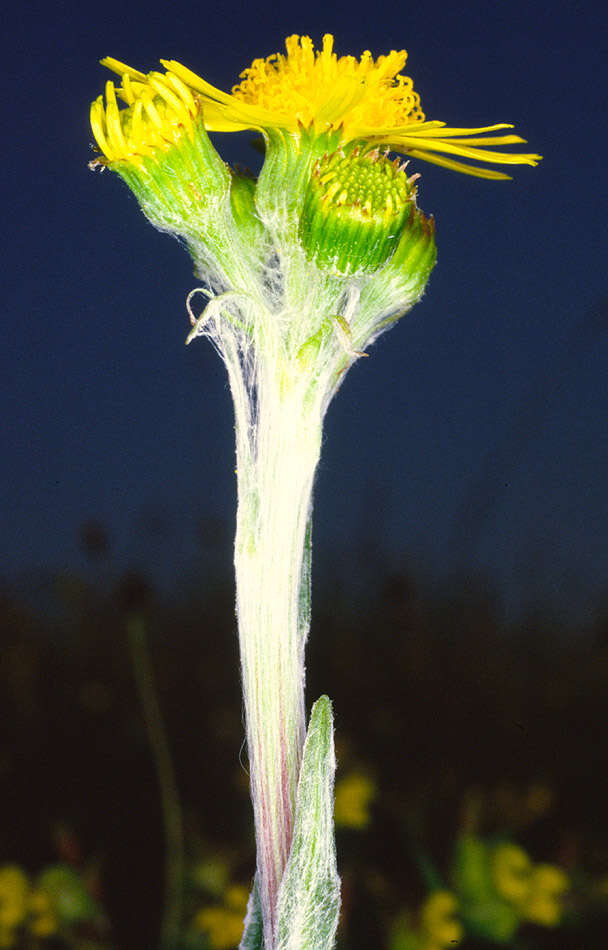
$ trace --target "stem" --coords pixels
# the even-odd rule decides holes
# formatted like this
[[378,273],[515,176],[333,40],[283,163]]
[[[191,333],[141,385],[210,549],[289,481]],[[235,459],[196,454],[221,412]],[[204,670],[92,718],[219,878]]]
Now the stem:
[[320,452],[321,412],[304,396],[311,379],[299,381],[297,373],[288,375],[268,363],[258,368],[256,386],[256,420],[254,433],[243,434],[241,426],[247,421],[237,416],[238,503],[235,554],[238,622],[252,794],[256,833],[258,876],[263,917],[265,950],[273,950],[278,890],[291,846],[295,797],[306,727],[304,695],[304,649],[309,623],[309,553],[313,479]]
[[167,736],[158,699],[152,664],[147,645],[145,623],[142,615],[134,614],[127,619],[127,630],[138,692],[143,712],[149,742],[158,778],[164,823],[166,852],[165,873],[165,889],[160,939],[160,947],[164,950],[172,950],[178,946],[182,914],[182,902],[184,871],[184,858],[182,816],[176,780]]

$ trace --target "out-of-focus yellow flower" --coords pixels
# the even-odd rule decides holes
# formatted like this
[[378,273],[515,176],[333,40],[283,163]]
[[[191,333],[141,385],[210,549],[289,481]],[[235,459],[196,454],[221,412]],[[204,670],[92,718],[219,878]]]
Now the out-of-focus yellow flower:
[[497,846],[492,855],[491,864],[494,883],[496,890],[501,897],[514,904],[519,904],[526,899],[530,891],[531,877],[533,865],[529,857],[523,849],[514,844],[505,843]]
[[226,890],[224,907],[207,907],[202,909],[194,916],[194,927],[206,934],[214,950],[232,950],[238,946],[243,932],[243,924],[247,908],[248,892],[244,887],[235,885]]
[[499,785],[495,790],[493,796],[493,804],[502,822],[510,828],[516,828],[524,826],[537,820],[550,810],[554,801],[554,792],[548,784],[537,780],[524,789],[510,784]]
[[241,885],[232,885],[225,891],[224,900],[227,906],[245,914],[247,907],[249,894],[246,888]]
[[30,885],[26,875],[17,865],[4,865],[0,870],[0,948],[7,948],[13,946],[16,928],[24,921],[27,911],[27,904]]
[[195,927],[206,934],[214,950],[232,950],[237,947],[243,933],[244,913],[240,915],[227,908],[219,907],[208,907],[201,910],[195,915]]
[[[321,49],[315,51],[311,37],[293,34],[286,39],[286,54],[275,53],[265,59],[259,58],[240,74],[241,81],[228,95],[177,61],[160,60],[167,72],[146,74],[108,56],[101,62],[121,77],[122,85],[116,89],[111,81],[106,85],[106,105],[101,96],[91,107],[91,125],[99,146],[110,162],[127,159],[136,161],[158,149],[165,149],[184,133],[191,134],[193,121],[200,111],[206,130],[232,132],[252,128],[266,133],[279,129],[298,139],[306,129],[315,136],[338,132],[337,146],[363,141],[371,146],[389,146],[392,150],[478,177],[508,178],[504,173],[456,161],[456,157],[497,164],[538,164],[539,155],[493,151],[496,146],[518,144],[526,141],[514,134],[495,136],[486,133],[513,128],[503,123],[473,129],[446,127],[444,122],[426,120],[411,79],[401,73],[407,58],[406,50],[393,51],[376,59],[366,50],[361,57],[339,56],[333,51],[334,37],[325,33]],[[116,96],[126,102],[128,109],[119,112]]]
[[457,945],[462,940],[464,933],[462,925],[456,916],[459,907],[458,900],[452,892],[439,890],[429,895],[420,912],[420,950],[441,950]]
[[563,901],[569,886],[568,876],[559,867],[548,864],[540,864],[535,866],[532,872],[529,891],[528,895],[521,908],[523,916],[530,921],[548,927],[555,927],[559,925],[563,912]]
[[58,926],[58,922],[51,899],[48,893],[41,889],[36,889],[31,892],[28,903],[29,915],[29,929],[32,934],[38,937],[44,938],[48,937],[57,932]]
[[361,773],[353,773],[341,779],[336,785],[335,794],[334,818],[337,825],[357,829],[363,829],[369,824],[370,818],[369,810],[376,793],[375,783],[367,776]]
[[192,879],[196,886],[201,889],[218,898],[222,896],[227,886],[230,872],[229,862],[223,855],[214,855],[206,859],[199,861],[194,867],[192,871]]

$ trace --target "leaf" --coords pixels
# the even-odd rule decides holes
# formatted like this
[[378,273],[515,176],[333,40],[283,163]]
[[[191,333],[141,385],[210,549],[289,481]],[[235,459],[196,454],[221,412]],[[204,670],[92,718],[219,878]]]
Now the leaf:
[[333,946],[338,923],[340,901],[340,880],[337,873],[333,823],[333,794],[335,759],[331,702],[327,696],[322,696],[313,707],[304,749],[297,794],[294,833],[291,850],[279,891],[276,950],[330,950]]
[[256,874],[252,890],[248,902],[247,911],[244,923],[244,932],[239,945],[239,950],[263,950],[263,924],[258,884],[257,874]]

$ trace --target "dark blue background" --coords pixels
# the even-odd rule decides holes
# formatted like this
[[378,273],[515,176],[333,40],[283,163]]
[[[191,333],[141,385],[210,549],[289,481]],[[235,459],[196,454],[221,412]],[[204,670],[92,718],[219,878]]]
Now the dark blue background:
[[[109,54],[148,71],[161,57],[176,58],[227,90],[253,58],[281,49],[286,34],[334,32],[338,54],[408,48],[408,67],[428,117],[464,127],[509,120],[545,158],[540,168],[515,168],[515,182],[485,182],[424,165],[418,203],[436,216],[439,260],[424,301],[353,368],[329,414],[316,494],[317,585],[339,573],[345,586],[361,592],[375,567],[365,550],[390,569],[406,567],[431,579],[470,571],[488,577],[513,612],[537,597],[560,613],[585,620],[607,596],[607,331],[605,246],[605,88],[599,6],[572,2],[377,4],[147,4],[138,0],[125,4],[33,3],[10,7],[4,52],[3,183],[2,511],[2,577],[31,595],[42,574],[87,569],[77,538],[83,521],[95,517],[108,527],[112,545],[111,574],[136,565],[172,591],[192,582],[205,586],[230,569],[230,540],[235,503],[232,415],[223,367],[204,341],[186,349],[185,295],[196,284],[189,259],[177,243],[152,230],[117,177],[90,173],[88,108],[107,80],[98,58]],[[230,161],[256,162],[246,136],[216,138],[220,149]],[[211,515],[226,526],[217,539]]]

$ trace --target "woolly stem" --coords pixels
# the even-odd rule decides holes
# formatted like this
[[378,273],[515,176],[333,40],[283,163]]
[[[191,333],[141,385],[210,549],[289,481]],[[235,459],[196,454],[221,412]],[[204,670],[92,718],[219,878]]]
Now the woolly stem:
[[263,364],[257,367],[254,429],[239,400],[238,382],[229,371],[235,402],[237,447],[238,501],[235,558],[238,622],[251,783],[256,835],[258,876],[264,925],[264,948],[270,950],[274,947],[278,890],[291,846],[295,797],[306,727],[304,696],[304,649],[308,628],[309,609],[308,560],[313,478],[320,450],[322,412],[317,402],[310,399],[310,378],[281,366],[279,359],[262,356]]

